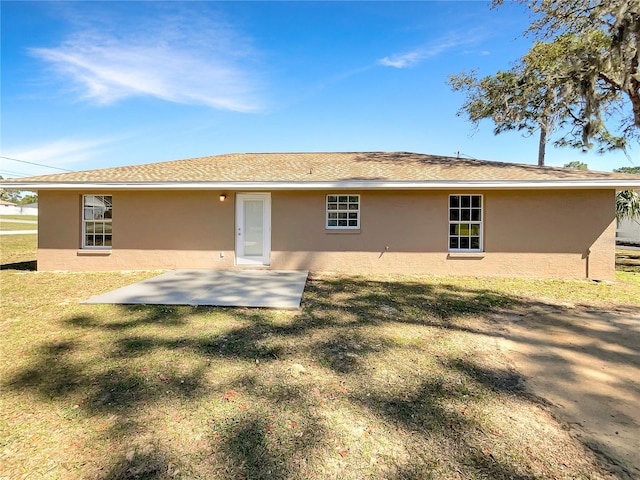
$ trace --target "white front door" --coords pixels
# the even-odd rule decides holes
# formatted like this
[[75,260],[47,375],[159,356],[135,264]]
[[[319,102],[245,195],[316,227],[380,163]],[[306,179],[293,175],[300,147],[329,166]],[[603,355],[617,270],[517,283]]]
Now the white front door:
[[270,211],[270,193],[238,193],[236,197],[236,265],[270,265],[270,222],[271,218]]

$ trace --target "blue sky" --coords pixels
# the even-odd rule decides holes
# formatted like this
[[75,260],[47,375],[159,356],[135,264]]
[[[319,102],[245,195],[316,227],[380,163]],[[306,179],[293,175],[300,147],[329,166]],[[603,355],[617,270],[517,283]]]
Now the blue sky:
[[[537,140],[512,133],[493,136],[491,122],[482,123],[478,130],[456,113],[464,97],[447,86],[447,75],[475,68],[483,75],[505,69],[529,48],[531,40],[520,36],[529,23],[529,13],[518,5],[507,5],[493,11],[485,1],[447,2],[2,2],[1,155],[74,171],[237,152],[312,151],[406,151],[525,163],[537,163]],[[547,164],[560,166],[572,160],[586,161],[591,169],[606,170],[640,163],[638,150],[630,152],[631,162],[622,152],[599,155],[548,146]],[[48,168],[2,159],[0,173],[4,178],[57,172]]]

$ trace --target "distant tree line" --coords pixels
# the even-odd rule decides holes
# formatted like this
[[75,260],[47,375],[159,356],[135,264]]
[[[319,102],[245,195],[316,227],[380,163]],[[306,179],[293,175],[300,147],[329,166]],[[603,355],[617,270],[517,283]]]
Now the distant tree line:
[[[22,191],[15,190],[11,190],[0,188],[0,200],[22,205],[32,203],[36,203],[38,200],[37,194],[31,193],[32,192],[26,193]],[[1,175],[0,180],[4,179]]]

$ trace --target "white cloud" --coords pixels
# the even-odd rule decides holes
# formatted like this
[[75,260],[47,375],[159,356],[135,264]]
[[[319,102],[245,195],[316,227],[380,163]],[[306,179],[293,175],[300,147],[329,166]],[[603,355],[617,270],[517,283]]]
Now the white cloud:
[[420,50],[400,55],[394,55],[390,57],[384,57],[377,62],[381,65],[398,68],[406,68],[412,66],[416,64],[420,61],[425,58]]
[[3,169],[18,170],[23,174],[33,175],[60,173],[59,170],[45,168],[22,162],[32,162],[71,170],[75,169],[70,164],[79,163],[87,163],[106,150],[109,144],[113,143],[118,139],[112,138],[105,138],[101,139],[60,139],[44,144],[15,147],[9,150],[3,149],[2,156],[23,161],[18,163],[14,160],[2,159]]
[[476,42],[477,38],[472,35],[467,35],[463,37],[454,37],[450,39],[445,39],[437,43],[417,48],[409,52],[401,54],[396,54],[382,58],[377,63],[383,66],[398,68],[400,69],[412,67],[427,59],[435,57],[445,52],[454,48]]
[[226,26],[215,24],[203,15],[167,15],[165,11],[163,16],[141,21],[133,27],[128,23],[106,25],[103,18],[97,26],[82,24],[82,29],[55,48],[32,48],[31,53],[47,62],[66,79],[70,79],[79,91],[82,98],[101,104],[112,104],[128,97],[149,96],[176,103],[202,105],[225,110],[248,112],[259,110],[261,105],[255,80],[256,76],[246,67],[254,55],[247,41]]

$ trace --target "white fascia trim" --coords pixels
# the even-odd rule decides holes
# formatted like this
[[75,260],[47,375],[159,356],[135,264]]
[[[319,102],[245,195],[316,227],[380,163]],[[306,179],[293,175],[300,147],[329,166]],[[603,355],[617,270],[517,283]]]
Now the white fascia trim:
[[346,181],[324,182],[137,182],[133,183],[121,182],[39,182],[35,183],[7,182],[0,183],[1,188],[32,190],[93,190],[98,189],[107,191],[118,190],[230,190],[253,191],[296,190],[331,190],[338,189],[361,190],[406,190],[485,189],[600,189],[604,188],[627,189],[640,189],[640,180],[606,179],[580,179],[578,180],[517,181]]

